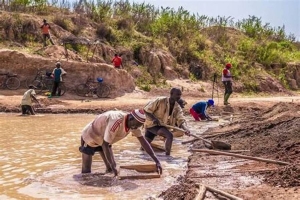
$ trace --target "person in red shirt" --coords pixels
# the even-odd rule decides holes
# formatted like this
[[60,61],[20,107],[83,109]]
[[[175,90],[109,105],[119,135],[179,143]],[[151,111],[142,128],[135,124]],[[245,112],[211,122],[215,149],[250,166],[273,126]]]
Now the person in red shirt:
[[113,63],[115,68],[119,69],[123,68],[122,59],[119,55],[118,57],[118,54],[115,54],[115,56],[112,60],[112,64]]
[[230,63],[227,63],[224,69],[223,68],[222,77],[222,81],[225,87],[224,98],[224,105],[227,105],[231,103],[228,103],[228,100],[233,91],[232,90],[232,79],[233,75],[232,77],[230,70],[232,66]]
[[47,46],[46,42],[47,38],[49,39],[52,45],[54,45],[54,43],[51,37],[50,32],[51,27],[50,26],[47,22],[45,18],[43,21],[43,25],[40,27],[42,31],[43,37],[43,41],[44,47]]

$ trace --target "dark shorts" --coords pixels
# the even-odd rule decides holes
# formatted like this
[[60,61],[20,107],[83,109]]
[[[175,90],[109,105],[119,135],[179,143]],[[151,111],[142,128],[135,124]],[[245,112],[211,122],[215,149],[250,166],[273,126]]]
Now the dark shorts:
[[[102,146],[94,147],[88,146],[90,145],[85,144],[84,140],[81,137],[81,146],[79,147],[79,151],[82,153],[93,156],[95,153],[96,152],[103,152]],[[111,145],[108,146],[111,148]]]
[[[145,137],[151,140],[151,141],[156,137],[154,136],[160,135],[156,133],[162,128],[164,128],[168,130],[166,127],[162,126],[153,126],[155,127],[147,128],[146,127]],[[165,137],[167,136],[161,135],[159,136]]]
[[115,68],[120,69],[122,67],[119,66],[115,66]]
[[22,112],[23,115],[28,114],[32,114],[33,116],[34,112],[32,106],[27,105],[23,105],[21,106]]

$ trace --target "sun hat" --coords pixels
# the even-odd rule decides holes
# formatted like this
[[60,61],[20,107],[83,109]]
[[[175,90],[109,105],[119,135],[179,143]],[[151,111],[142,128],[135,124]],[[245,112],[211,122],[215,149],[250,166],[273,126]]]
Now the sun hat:
[[214,100],[213,99],[209,99],[208,102],[213,108],[214,106]]
[[139,122],[142,123],[144,123],[146,119],[146,114],[145,116],[144,110],[138,109],[134,109],[136,110],[131,111],[132,116]]

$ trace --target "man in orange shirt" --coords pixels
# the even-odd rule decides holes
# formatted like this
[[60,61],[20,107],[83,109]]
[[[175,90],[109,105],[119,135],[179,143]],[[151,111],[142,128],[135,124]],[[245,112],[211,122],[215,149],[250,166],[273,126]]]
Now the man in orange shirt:
[[50,31],[51,27],[50,26],[47,22],[45,18],[43,21],[43,25],[40,27],[42,30],[43,37],[43,41],[44,47],[47,46],[46,42],[47,38],[49,39],[52,45],[54,45],[54,43],[50,35]]
[[112,60],[113,65],[114,63],[115,68],[119,69],[122,68],[123,68],[122,62],[122,58],[119,56],[117,55],[119,54],[115,54],[115,56]]

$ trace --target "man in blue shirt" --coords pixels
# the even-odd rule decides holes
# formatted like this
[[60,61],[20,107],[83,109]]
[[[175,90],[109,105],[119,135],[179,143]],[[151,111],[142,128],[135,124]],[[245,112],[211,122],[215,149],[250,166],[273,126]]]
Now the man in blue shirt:
[[196,121],[205,120],[212,120],[212,119],[206,112],[207,108],[211,106],[214,107],[214,101],[211,99],[210,98],[207,102],[203,101],[199,102],[195,104],[194,104],[190,110],[190,114],[193,116]]
[[61,81],[62,83],[62,75],[65,75],[66,73],[61,67],[61,63],[59,62],[56,63],[56,67],[53,71],[52,74],[54,77],[53,86],[51,96],[55,96],[56,94],[57,88],[58,90],[58,96],[60,96],[60,91],[59,86]]

